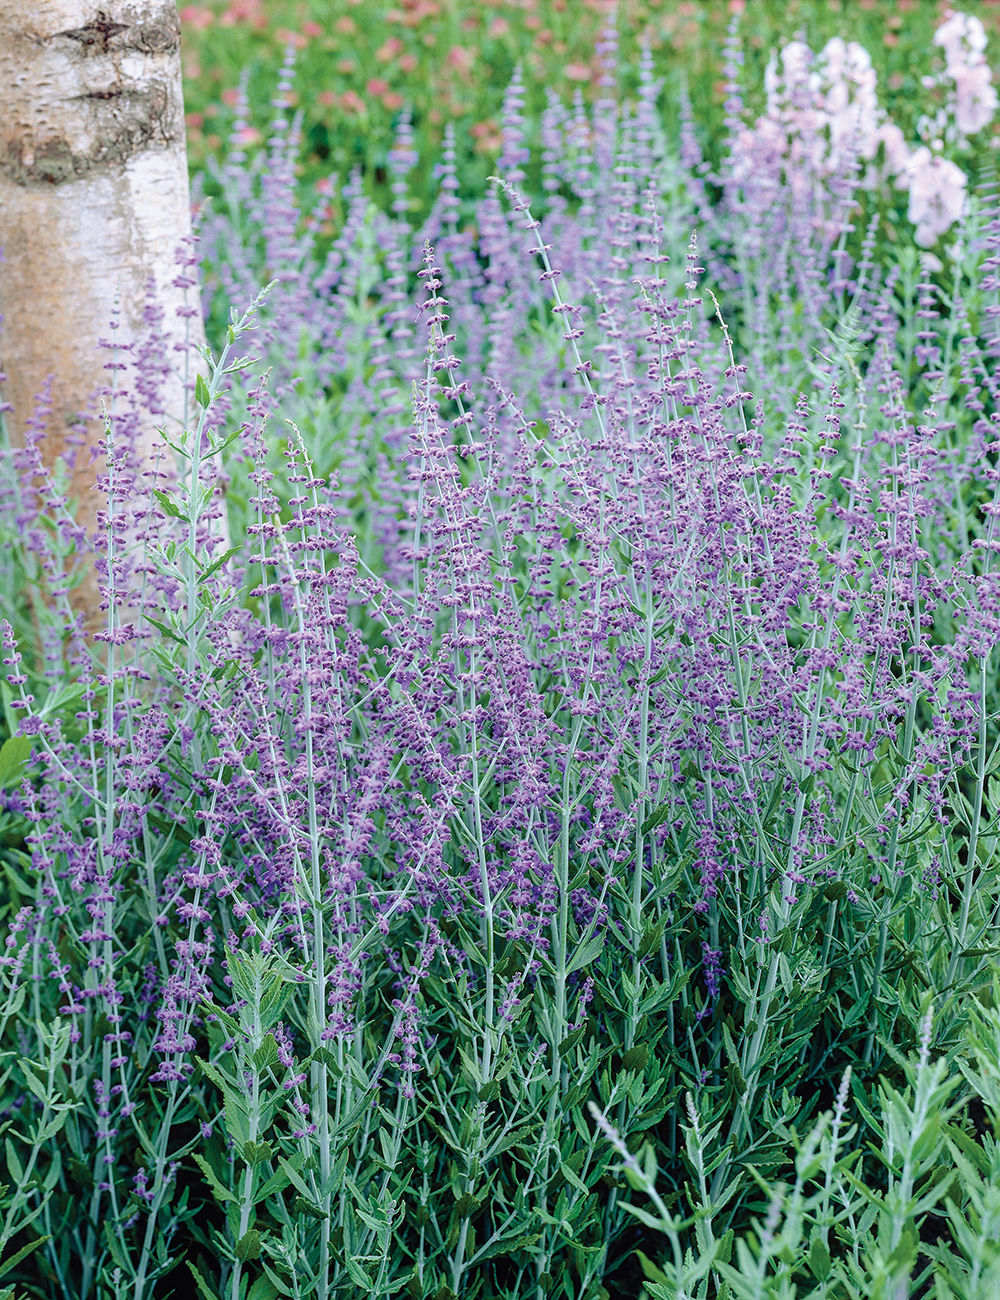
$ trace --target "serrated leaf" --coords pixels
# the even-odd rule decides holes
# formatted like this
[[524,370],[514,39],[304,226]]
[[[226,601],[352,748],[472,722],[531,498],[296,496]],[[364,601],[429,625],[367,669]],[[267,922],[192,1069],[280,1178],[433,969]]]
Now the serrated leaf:
[[46,1090],[44,1086],[36,1077],[32,1071],[30,1062],[24,1062],[23,1078],[30,1091],[42,1102],[46,1102]]
[[673,806],[669,804],[664,804],[659,807],[649,814],[644,821],[641,828],[641,833],[645,836],[658,827],[670,817],[673,810]]
[[255,1070],[262,1071],[275,1064],[278,1060],[278,1049],[276,1041],[272,1033],[267,1033],[261,1045],[253,1054],[252,1059]]
[[187,1266],[192,1275],[198,1291],[203,1300],[217,1300],[217,1296],[211,1290],[207,1282],[197,1268],[187,1260]]
[[559,1044],[558,1051],[560,1057],[565,1058],[581,1040],[588,1030],[588,1023],[586,1022],[570,1034]]
[[181,645],[186,645],[186,642],[167,625],[145,613],[141,616],[154,626],[164,635],[170,639]]
[[525,1249],[533,1245],[542,1238],[543,1233],[533,1233],[511,1238],[503,1239],[484,1246],[482,1250],[474,1256],[474,1262],[478,1263],[489,1260],[501,1255],[512,1254],[518,1250]]
[[477,1214],[481,1208],[483,1203],[482,1199],[476,1197],[470,1193],[464,1193],[458,1199],[455,1206],[455,1212],[460,1219],[465,1218],[470,1218]]
[[831,1267],[831,1256],[828,1248],[820,1238],[816,1238],[812,1243],[809,1254],[809,1266],[815,1278],[819,1281],[824,1281],[829,1275]]
[[202,1071],[225,1095],[231,1090],[232,1085],[213,1062],[207,1059],[195,1057],[195,1063]]
[[252,1166],[264,1163],[272,1159],[274,1152],[270,1144],[266,1142],[260,1143],[249,1141],[243,1144],[242,1155],[245,1162]]
[[54,1118],[45,1124],[37,1136],[38,1143],[46,1141],[55,1136],[61,1131],[69,1117],[70,1111],[73,1108],[68,1106],[59,1111]]
[[625,1071],[634,1071],[638,1073],[642,1072],[645,1068],[649,1058],[649,1049],[647,1044],[643,1043],[634,1046],[624,1053],[622,1060],[622,1066]]
[[192,1157],[204,1175],[209,1186],[218,1201],[224,1202],[237,1200],[234,1194],[226,1189],[221,1183],[206,1158],[194,1152]]
[[166,514],[171,517],[176,518],[185,522],[190,522],[188,516],[184,514],[172,497],[161,490],[153,489],[153,494]]
[[297,1213],[304,1214],[317,1220],[325,1220],[328,1216],[326,1212],[309,1198],[297,1195],[292,1206]]
[[235,1249],[236,1258],[240,1261],[255,1260],[260,1257],[262,1246],[260,1234],[256,1229],[250,1229],[240,1239],[237,1243]]

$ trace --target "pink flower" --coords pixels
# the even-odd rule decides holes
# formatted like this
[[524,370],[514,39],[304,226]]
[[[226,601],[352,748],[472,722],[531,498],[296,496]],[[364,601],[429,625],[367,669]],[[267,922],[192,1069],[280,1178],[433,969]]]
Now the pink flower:
[[980,19],[961,13],[954,13],[939,27],[935,35],[935,43],[944,49],[948,76],[955,81],[955,97],[953,103],[956,126],[963,135],[973,134],[986,126],[993,116],[997,106],[997,93],[991,85],[991,72],[985,57],[987,38]]
[[199,6],[189,5],[180,10],[180,21],[197,30],[201,30],[211,25],[215,19],[212,10]]
[[275,33],[276,39],[285,45],[290,45],[296,48],[304,48],[308,43],[308,39],[304,35],[286,28],[278,28]]
[[953,74],[956,86],[956,101],[955,114],[957,127],[964,135],[975,134],[989,123],[997,107],[997,92],[991,84],[991,71],[989,65],[984,62],[974,66],[956,65]]
[[466,74],[470,72],[475,60],[474,52],[466,47],[455,45],[450,48],[446,61],[447,65],[462,73]]
[[930,247],[962,214],[966,196],[966,175],[956,164],[939,156],[932,156],[928,147],[922,146],[912,153],[907,169],[910,179],[909,219],[917,226],[915,242],[922,247]]
[[910,154],[900,127],[892,122],[885,122],[876,134],[876,149],[879,142],[884,146],[887,170],[893,175],[899,175],[905,172],[909,162]]
[[983,62],[987,40],[983,24],[978,18],[959,12],[951,15],[935,32],[934,43],[945,50],[946,62],[949,74],[954,75],[956,68],[963,66],[973,66]]
[[268,20],[263,8],[262,0],[232,0],[229,6],[219,19],[221,26],[232,26],[246,21],[259,30],[267,27]]

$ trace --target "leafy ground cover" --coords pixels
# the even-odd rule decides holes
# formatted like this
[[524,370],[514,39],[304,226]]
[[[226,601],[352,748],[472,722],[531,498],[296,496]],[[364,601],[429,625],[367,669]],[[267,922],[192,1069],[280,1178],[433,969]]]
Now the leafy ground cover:
[[[3,457],[2,907],[3,1187],[0,1267],[18,1295],[45,1297],[540,1297],[993,1299],[1000,1288],[1000,1015],[996,654],[1000,197],[989,167],[994,95],[980,27],[961,15],[928,34],[910,69],[929,101],[924,117],[895,110],[859,46],[778,41],[766,87],[739,22],[724,39],[724,119],[710,143],[680,94],[666,115],[655,50],[632,55],[639,18],[598,27],[590,82],[538,88],[515,56],[495,113],[499,143],[479,193],[464,166],[461,122],[432,139],[403,104],[381,165],[363,151],[308,185],[307,46],[287,41],[270,89],[237,93],[226,149],[206,177],[198,251],[180,264],[218,345],[193,394],[195,427],[165,426],[158,478],[143,473],[130,448],[165,364],[156,333],[110,372],[106,535],[85,540],[32,445]],[[103,575],[107,631],[88,639],[71,596],[82,565]],[[274,102],[258,141],[251,92]]]

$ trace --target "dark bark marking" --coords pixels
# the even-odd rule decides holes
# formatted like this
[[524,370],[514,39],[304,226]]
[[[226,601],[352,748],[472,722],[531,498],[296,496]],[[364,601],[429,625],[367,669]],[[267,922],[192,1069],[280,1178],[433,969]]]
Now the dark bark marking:
[[179,136],[171,121],[169,88],[158,80],[137,89],[117,87],[81,96],[81,111],[99,115],[99,129],[95,130],[93,148],[76,153],[65,139],[57,136],[40,142],[32,148],[18,138],[5,140],[0,147],[0,170],[18,185],[59,185],[82,177],[96,169],[114,168],[125,164],[130,157],[145,149],[169,147]]
[[180,39],[180,22],[176,10],[171,6],[165,7],[162,18],[138,26],[113,22],[104,11],[99,11],[95,20],[82,27],[61,32],[56,35],[76,41],[84,57],[120,50],[131,49],[146,53],[167,53],[179,47]]
[[96,20],[80,28],[63,31],[57,34],[78,42],[85,52],[108,52],[112,38],[129,29],[127,24],[123,24],[112,22],[103,11],[99,11]]
[[100,10],[94,20],[84,26],[58,33],[49,40],[64,38],[74,43],[77,55],[83,59],[102,57],[110,59],[113,79],[107,89],[89,91],[74,98],[88,119],[94,144],[87,150],[76,150],[59,134],[37,142],[18,134],[0,140],[0,170],[19,186],[56,185],[78,179],[95,169],[118,167],[143,149],[168,147],[183,136],[179,106],[172,101],[169,78],[121,82],[115,56],[131,51],[153,56],[174,54],[180,46],[180,21],[174,4],[165,4],[161,13],[151,21],[133,25],[113,21],[106,11]]

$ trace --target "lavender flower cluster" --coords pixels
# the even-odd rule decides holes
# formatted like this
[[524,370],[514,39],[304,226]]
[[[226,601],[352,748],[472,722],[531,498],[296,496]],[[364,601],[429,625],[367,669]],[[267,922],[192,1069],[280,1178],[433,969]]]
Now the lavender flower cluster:
[[[149,303],[149,346],[112,359],[104,537],[84,539],[38,453],[45,403],[9,482],[25,564],[48,596],[38,607],[38,654],[4,621],[5,704],[19,764],[2,802],[24,845],[7,853],[23,904],[9,919],[2,965],[4,1028],[23,1016],[23,1056],[5,1120],[45,1154],[33,1189],[43,1295],[148,1295],[184,1249],[204,1295],[197,1245],[219,1266],[219,1293],[241,1300],[252,1267],[282,1294],[387,1294],[409,1276],[412,1295],[465,1294],[500,1258],[552,1283],[560,1255],[589,1233],[565,1294],[597,1296],[625,1222],[586,1124],[576,1165],[559,1154],[570,1109],[593,1087],[623,1133],[677,1122],[647,1045],[665,1034],[678,1076],[697,1094],[734,1069],[721,1188],[766,1091],[792,952],[821,909],[823,949],[798,961],[799,992],[808,999],[834,955],[836,924],[875,931],[874,983],[881,981],[897,907],[962,876],[949,966],[957,968],[977,922],[972,887],[982,816],[998,599],[996,337],[1000,210],[992,192],[966,210],[951,309],[913,248],[888,270],[876,259],[876,223],[850,241],[868,142],[852,130],[766,179],[740,133],[738,83],[731,81],[732,145],[721,175],[710,175],[688,121],[679,158],[665,147],[648,56],[634,105],[615,96],[616,44],[612,27],[600,42],[605,76],[594,110],[550,96],[540,124],[542,197],[529,203],[524,88],[517,74],[505,99],[499,179],[468,221],[458,202],[454,135],[446,134],[437,204],[420,230],[410,225],[406,178],[416,159],[405,114],[391,156],[393,212],[376,212],[355,176],[342,187],[343,223],[327,254],[317,253],[324,208],[303,218],[294,195],[301,120],[286,113],[293,65],[284,70],[269,147],[251,159],[235,148],[216,177],[228,202],[201,211],[206,301],[254,302],[231,319],[210,377],[197,380],[197,426],[163,436],[163,463],[150,470],[133,453],[136,411],[158,412],[157,305]],[[488,1198],[484,1170],[507,1152],[491,1123],[519,1134],[531,1231],[508,1231],[501,1174]],[[70,601],[75,566],[92,545],[108,623],[93,645]],[[432,1185],[453,1188],[451,1226],[426,1214]],[[441,1095],[461,1082],[470,1098],[460,1133]],[[722,1024],[726,996],[742,1007],[742,1033]],[[594,1063],[613,1050],[623,1061],[617,1081]]]

